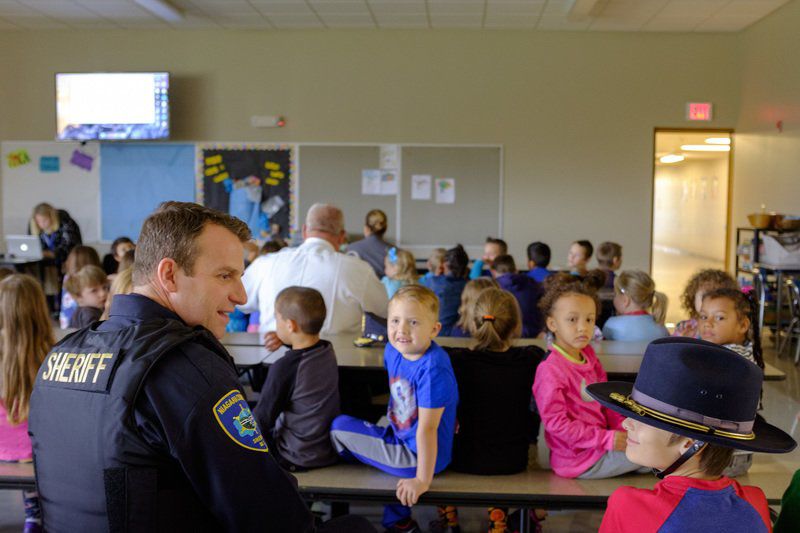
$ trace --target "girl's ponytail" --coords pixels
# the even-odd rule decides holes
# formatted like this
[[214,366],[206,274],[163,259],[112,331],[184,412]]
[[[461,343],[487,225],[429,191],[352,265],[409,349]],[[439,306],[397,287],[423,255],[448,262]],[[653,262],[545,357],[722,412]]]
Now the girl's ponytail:
[[658,291],[654,291],[653,296],[653,302],[651,308],[651,313],[656,323],[663,325],[665,321],[668,302],[667,296],[662,292]]
[[480,350],[500,351],[506,349],[509,344],[521,335],[521,323],[519,306],[514,296],[510,293],[498,288],[487,288],[482,291],[475,302],[474,313],[470,328],[470,333],[477,342],[475,349]]

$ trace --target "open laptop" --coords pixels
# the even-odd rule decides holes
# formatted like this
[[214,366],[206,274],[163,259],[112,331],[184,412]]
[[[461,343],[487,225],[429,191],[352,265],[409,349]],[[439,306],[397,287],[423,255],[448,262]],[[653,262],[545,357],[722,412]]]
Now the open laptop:
[[5,256],[11,258],[26,259],[32,261],[40,260],[43,258],[41,242],[37,236],[23,235],[5,235],[6,249]]

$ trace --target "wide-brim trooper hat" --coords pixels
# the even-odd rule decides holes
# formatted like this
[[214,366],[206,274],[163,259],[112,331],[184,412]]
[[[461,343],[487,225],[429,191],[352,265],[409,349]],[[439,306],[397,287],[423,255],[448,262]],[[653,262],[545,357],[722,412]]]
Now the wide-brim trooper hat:
[[796,443],[787,433],[756,416],[763,380],[763,370],[740,355],[721,346],[701,340],[682,337],[669,337],[653,341],[646,349],[635,383],[623,382],[607,382],[590,384],[586,391],[603,405],[622,415],[664,430],[701,441],[753,452],[785,453],[795,449]]

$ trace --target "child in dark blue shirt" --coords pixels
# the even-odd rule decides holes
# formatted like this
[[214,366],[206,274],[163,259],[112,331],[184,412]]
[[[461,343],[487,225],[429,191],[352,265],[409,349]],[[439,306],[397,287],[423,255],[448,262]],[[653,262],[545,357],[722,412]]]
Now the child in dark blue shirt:
[[542,286],[532,278],[523,274],[517,273],[513,257],[509,255],[502,255],[495,258],[491,272],[501,289],[508,291],[515,297],[519,305],[522,319],[522,328],[521,337],[526,338],[536,338],[544,328],[544,320],[538,305],[543,293]]
[[527,249],[528,261],[528,275],[538,282],[543,283],[546,278],[554,272],[548,268],[551,258],[551,251],[549,246],[541,242],[537,241],[530,244]]
[[459,318],[459,308],[461,301],[461,295],[467,282],[467,268],[469,259],[463,247],[460,244],[446,252],[444,264],[444,275],[433,276],[425,280],[421,280],[420,283],[433,291],[439,301],[439,321],[442,325],[441,336],[450,336],[452,328]]

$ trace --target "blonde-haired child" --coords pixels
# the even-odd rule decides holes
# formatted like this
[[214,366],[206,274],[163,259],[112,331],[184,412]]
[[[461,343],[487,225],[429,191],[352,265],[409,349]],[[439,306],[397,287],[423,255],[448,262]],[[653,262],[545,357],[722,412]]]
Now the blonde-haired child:
[[108,292],[106,275],[102,268],[94,265],[86,265],[67,280],[65,287],[75,300],[78,306],[70,319],[69,328],[83,328],[100,319],[105,307]]
[[649,342],[657,338],[669,336],[669,332],[664,325],[668,301],[666,295],[655,290],[655,283],[647,273],[637,270],[622,272],[614,278],[614,297],[613,302],[617,315],[609,318],[605,323],[602,330],[604,338],[608,340]]
[[450,331],[449,336],[456,337],[467,337],[471,336],[470,327],[474,320],[475,312],[475,304],[479,296],[485,289],[492,288],[499,288],[499,286],[493,278],[481,277],[469,281],[465,286],[461,296],[461,304],[458,311],[459,315],[459,319]]
[[410,506],[416,504],[420,495],[427,491],[435,473],[439,473],[450,463],[456,422],[456,408],[458,404],[458,389],[449,356],[434,340],[441,328],[438,299],[433,291],[420,285],[408,285],[399,289],[389,302],[387,319],[389,343],[385,347],[384,360],[389,379],[390,398],[387,413],[389,425],[383,427],[346,415],[338,416],[331,425],[331,440],[338,454],[346,460],[362,462],[399,477],[396,495],[401,504],[386,506],[382,525],[389,531],[412,531],[418,526],[411,516]]
[[[495,286],[488,285],[481,290],[474,299],[466,326],[475,342],[473,349],[449,349],[459,389],[458,421],[459,429],[454,442],[452,470],[482,475],[513,474],[527,469],[530,436],[535,433],[531,405],[533,378],[545,354],[538,346],[513,346],[513,341],[521,336],[522,324],[519,306],[514,295]],[[508,508],[490,508],[489,513],[490,531],[504,531]],[[481,278],[470,281],[465,290],[477,282]],[[440,507],[441,523],[446,518]],[[451,515],[448,525],[452,528],[454,519]],[[502,439],[497,438],[498,432],[502,433]]]
[[62,329],[68,328],[72,317],[78,305],[66,287],[69,278],[85,266],[89,265],[102,266],[99,255],[95,249],[89,246],[77,245],[69,252],[63,265],[64,274],[59,315],[59,324]]
[[[0,368],[2,372],[0,383],[0,461],[18,461],[27,462],[33,459],[31,442],[27,432],[30,397],[39,367],[55,341],[44,294],[37,280],[30,276],[22,274],[13,274],[0,281],[0,330],[2,334],[0,344]],[[41,513],[37,492],[24,490],[26,532],[41,532]]]
[[445,272],[445,257],[447,250],[443,248],[436,248],[431,253],[426,263],[427,270],[429,271],[420,278],[419,283],[425,285],[429,279],[435,276],[442,276]]
[[130,294],[133,290],[132,274],[133,268],[131,267],[126,268],[126,269],[119,271],[111,283],[105,304],[103,313],[99,320],[107,320],[109,316],[110,310],[114,296],[120,294]]
[[607,376],[590,343],[594,330],[598,307],[597,292],[582,281],[560,277],[553,280],[540,303],[547,329],[555,335],[552,349],[548,356],[537,368],[533,389],[537,407],[544,427],[544,440],[549,451],[550,465],[557,475],[570,478],[594,479],[611,477],[640,469],[625,457],[626,433],[621,427],[622,418],[603,407],[588,396],[585,389],[589,384],[607,381]]
[[704,294],[712,290],[719,288],[738,289],[738,285],[735,279],[722,270],[710,269],[704,269],[697,272],[688,282],[680,298],[682,306],[687,312],[690,318],[678,323],[672,335],[700,338],[698,320]]
[[417,283],[419,278],[417,273],[414,255],[407,251],[392,247],[388,251],[384,261],[384,268],[385,274],[381,280],[387,290],[387,294],[390,300],[399,288],[409,284]]

